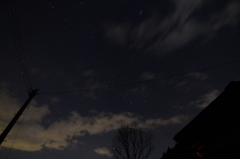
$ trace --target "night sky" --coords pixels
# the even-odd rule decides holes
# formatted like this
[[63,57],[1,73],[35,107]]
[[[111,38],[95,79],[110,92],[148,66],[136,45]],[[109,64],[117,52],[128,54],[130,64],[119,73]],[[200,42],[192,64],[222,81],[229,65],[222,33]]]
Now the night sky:
[[155,150],[150,157],[150,159],[160,158],[167,147],[173,147],[175,143],[172,138],[179,131],[221,93],[230,81],[240,81],[240,0],[150,0],[146,1],[108,0],[90,1],[43,0],[35,1],[29,0],[13,1],[0,1],[0,127],[2,131],[29,96],[27,90],[30,85],[34,89],[39,89],[38,93],[0,147],[0,158],[19,159],[33,158],[38,159],[77,159],[81,158],[92,159],[111,159],[111,141],[121,124],[137,124],[140,128],[153,131],[155,135],[154,142]]

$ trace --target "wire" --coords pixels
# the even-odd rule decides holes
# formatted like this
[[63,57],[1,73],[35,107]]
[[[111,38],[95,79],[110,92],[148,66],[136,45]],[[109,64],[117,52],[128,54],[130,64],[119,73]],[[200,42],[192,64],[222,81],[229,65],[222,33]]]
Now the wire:
[[181,76],[197,72],[200,72],[224,66],[229,65],[240,62],[240,60],[236,60],[234,61],[233,61],[217,65],[209,67],[207,67],[191,71],[180,73],[172,75],[162,77],[158,78],[156,78],[148,80],[138,81],[130,83],[121,84],[115,85],[109,85],[101,87],[93,88],[84,89],[72,90],[63,91],[47,92],[39,93],[40,95],[43,94],[53,94],[70,93],[82,92],[86,91],[101,90],[113,88],[122,87],[126,86],[135,85],[139,84],[152,82],[165,79]]
[[19,25],[19,23],[16,8],[14,1],[15,0],[10,0],[9,2],[10,8],[8,5],[6,0],[6,5],[8,16],[10,23],[12,33],[14,42],[16,49],[17,54],[21,69],[23,77],[24,82],[28,93],[32,92],[32,84],[30,78],[29,72],[28,70],[28,66],[27,62],[23,45],[21,33]]
[[21,51],[20,52],[22,57],[23,63],[23,64],[27,78],[28,81],[26,82],[28,82],[30,86],[29,89],[32,89],[32,85],[29,72],[27,59],[26,58],[25,51],[23,45],[22,37],[21,35],[21,31],[19,26],[19,22],[17,14],[17,11],[15,3],[14,4],[14,8],[16,16],[17,30],[18,28],[19,38]]
[[23,114],[23,119],[22,119],[19,127],[17,131],[11,146],[7,155],[7,158],[6,159],[10,158],[9,157],[14,144],[19,132],[21,127],[22,127],[23,122],[28,111],[28,107],[27,106],[27,111],[26,109],[24,116]]

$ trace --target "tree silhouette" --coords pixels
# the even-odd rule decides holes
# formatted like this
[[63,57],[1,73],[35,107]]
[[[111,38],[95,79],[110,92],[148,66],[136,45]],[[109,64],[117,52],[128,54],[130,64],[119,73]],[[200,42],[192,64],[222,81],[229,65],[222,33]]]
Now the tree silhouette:
[[113,157],[116,159],[147,159],[151,154],[154,148],[152,142],[154,136],[152,132],[150,131],[145,131],[141,129],[136,126],[124,125],[122,125],[118,130],[116,136],[113,138],[112,143],[112,147]]

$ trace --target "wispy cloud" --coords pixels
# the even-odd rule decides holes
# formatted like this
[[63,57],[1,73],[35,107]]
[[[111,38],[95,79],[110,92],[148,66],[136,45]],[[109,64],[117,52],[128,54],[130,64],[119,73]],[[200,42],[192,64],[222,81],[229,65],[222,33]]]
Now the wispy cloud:
[[175,116],[168,119],[160,119],[162,118],[154,119],[149,119],[147,120],[142,124],[139,125],[143,127],[148,127],[150,125],[166,125],[175,124],[179,124],[186,120],[187,118],[186,116],[182,115],[177,115],[179,116]]
[[189,104],[192,105],[193,105],[199,108],[204,108],[210,104],[220,93],[221,92],[217,90],[213,90],[209,92],[200,97],[201,98],[195,101],[193,101]]
[[217,33],[221,29],[227,26],[234,27],[237,23],[239,19],[240,2],[236,0],[228,3],[225,7],[220,10],[210,13],[203,21],[198,19],[197,15],[203,10],[206,5],[210,5],[208,1],[204,0],[180,0],[174,0],[173,4],[176,9],[171,12],[164,18],[160,19],[161,16],[155,14],[151,17],[144,20],[137,26],[130,22],[122,24],[110,24],[106,26],[106,36],[119,44],[123,45],[128,43],[128,39],[127,34],[131,36],[135,44],[136,49],[143,50],[147,52],[151,52],[159,55],[163,55],[184,46],[188,44],[198,37],[204,37],[206,41],[215,37]]
[[198,80],[204,80],[208,78],[208,76],[204,73],[199,72],[196,72],[188,74],[188,76],[192,77]]
[[117,26],[113,24],[108,24],[104,27],[109,28],[106,31],[106,37],[114,40],[115,43],[121,46],[125,44],[128,37],[127,37],[129,33],[130,25],[131,24],[125,24],[117,25]]
[[[36,101],[32,101],[30,106],[27,114],[26,114],[24,122],[12,148],[27,151],[38,151],[44,148],[54,149],[61,150],[68,147],[73,147],[77,144],[81,144],[81,141],[77,142],[75,137],[82,137],[87,134],[92,135],[101,135],[110,131],[117,130],[122,123],[129,124],[137,124],[143,128],[153,128],[158,126],[162,126],[172,124],[178,124],[184,121],[187,118],[184,116],[174,116],[167,119],[155,118],[144,119],[144,118],[136,114],[128,112],[121,112],[116,114],[109,112],[95,112],[90,116],[83,116],[75,111],[71,111],[67,118],[61,119],[57,121],[52,123],[47,127],[42,125],[43,120],[45,116],[50,115],[50,111],[48,105],[39,105]],[[21,102],[9,94],[4,93],[1,95],[0,106],[1,113],[0,120],[0,128],[4,129],[9,121],[13,116],[13,112],[16,112],[21,104]],[[11,147],[17,130],[14,127],[7,137],[7,141],[2,144],[3,147]],[[104,153],[104,149],[97,149],[96,151],[99,153]]]
[[143,81],[147,80],[151,80],[155,78],[156,78],[155,74],[150,72],[144,72],[141,74],[141,78]]
[[189,82],[187,81],[182,81],[176,84],[178,85],[175,86],[179,87],[184,86]]
[[111,157],[113,156],[111,152],[108,148],[104,147],[101,147],[94,149],[95,152],[100,155],[105,155]]
[[61,101],[61,99],[55,96],[51,96],[53,97],[49,97],[49,100],[51,104],[53,104],[57,103]]

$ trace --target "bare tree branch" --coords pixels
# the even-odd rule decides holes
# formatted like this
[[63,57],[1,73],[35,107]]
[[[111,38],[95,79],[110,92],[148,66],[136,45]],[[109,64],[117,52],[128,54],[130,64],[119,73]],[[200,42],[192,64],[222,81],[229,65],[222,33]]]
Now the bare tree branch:
[[136,126],[124,125],[122,125],[118,130],[116,136],[113,138],[112,143],[112,147],[113,157],[116,159],[147,159],[150,155],[154,148],[152,141],[154,136],[152,132],[148,131],[145,131],[141,129]]

